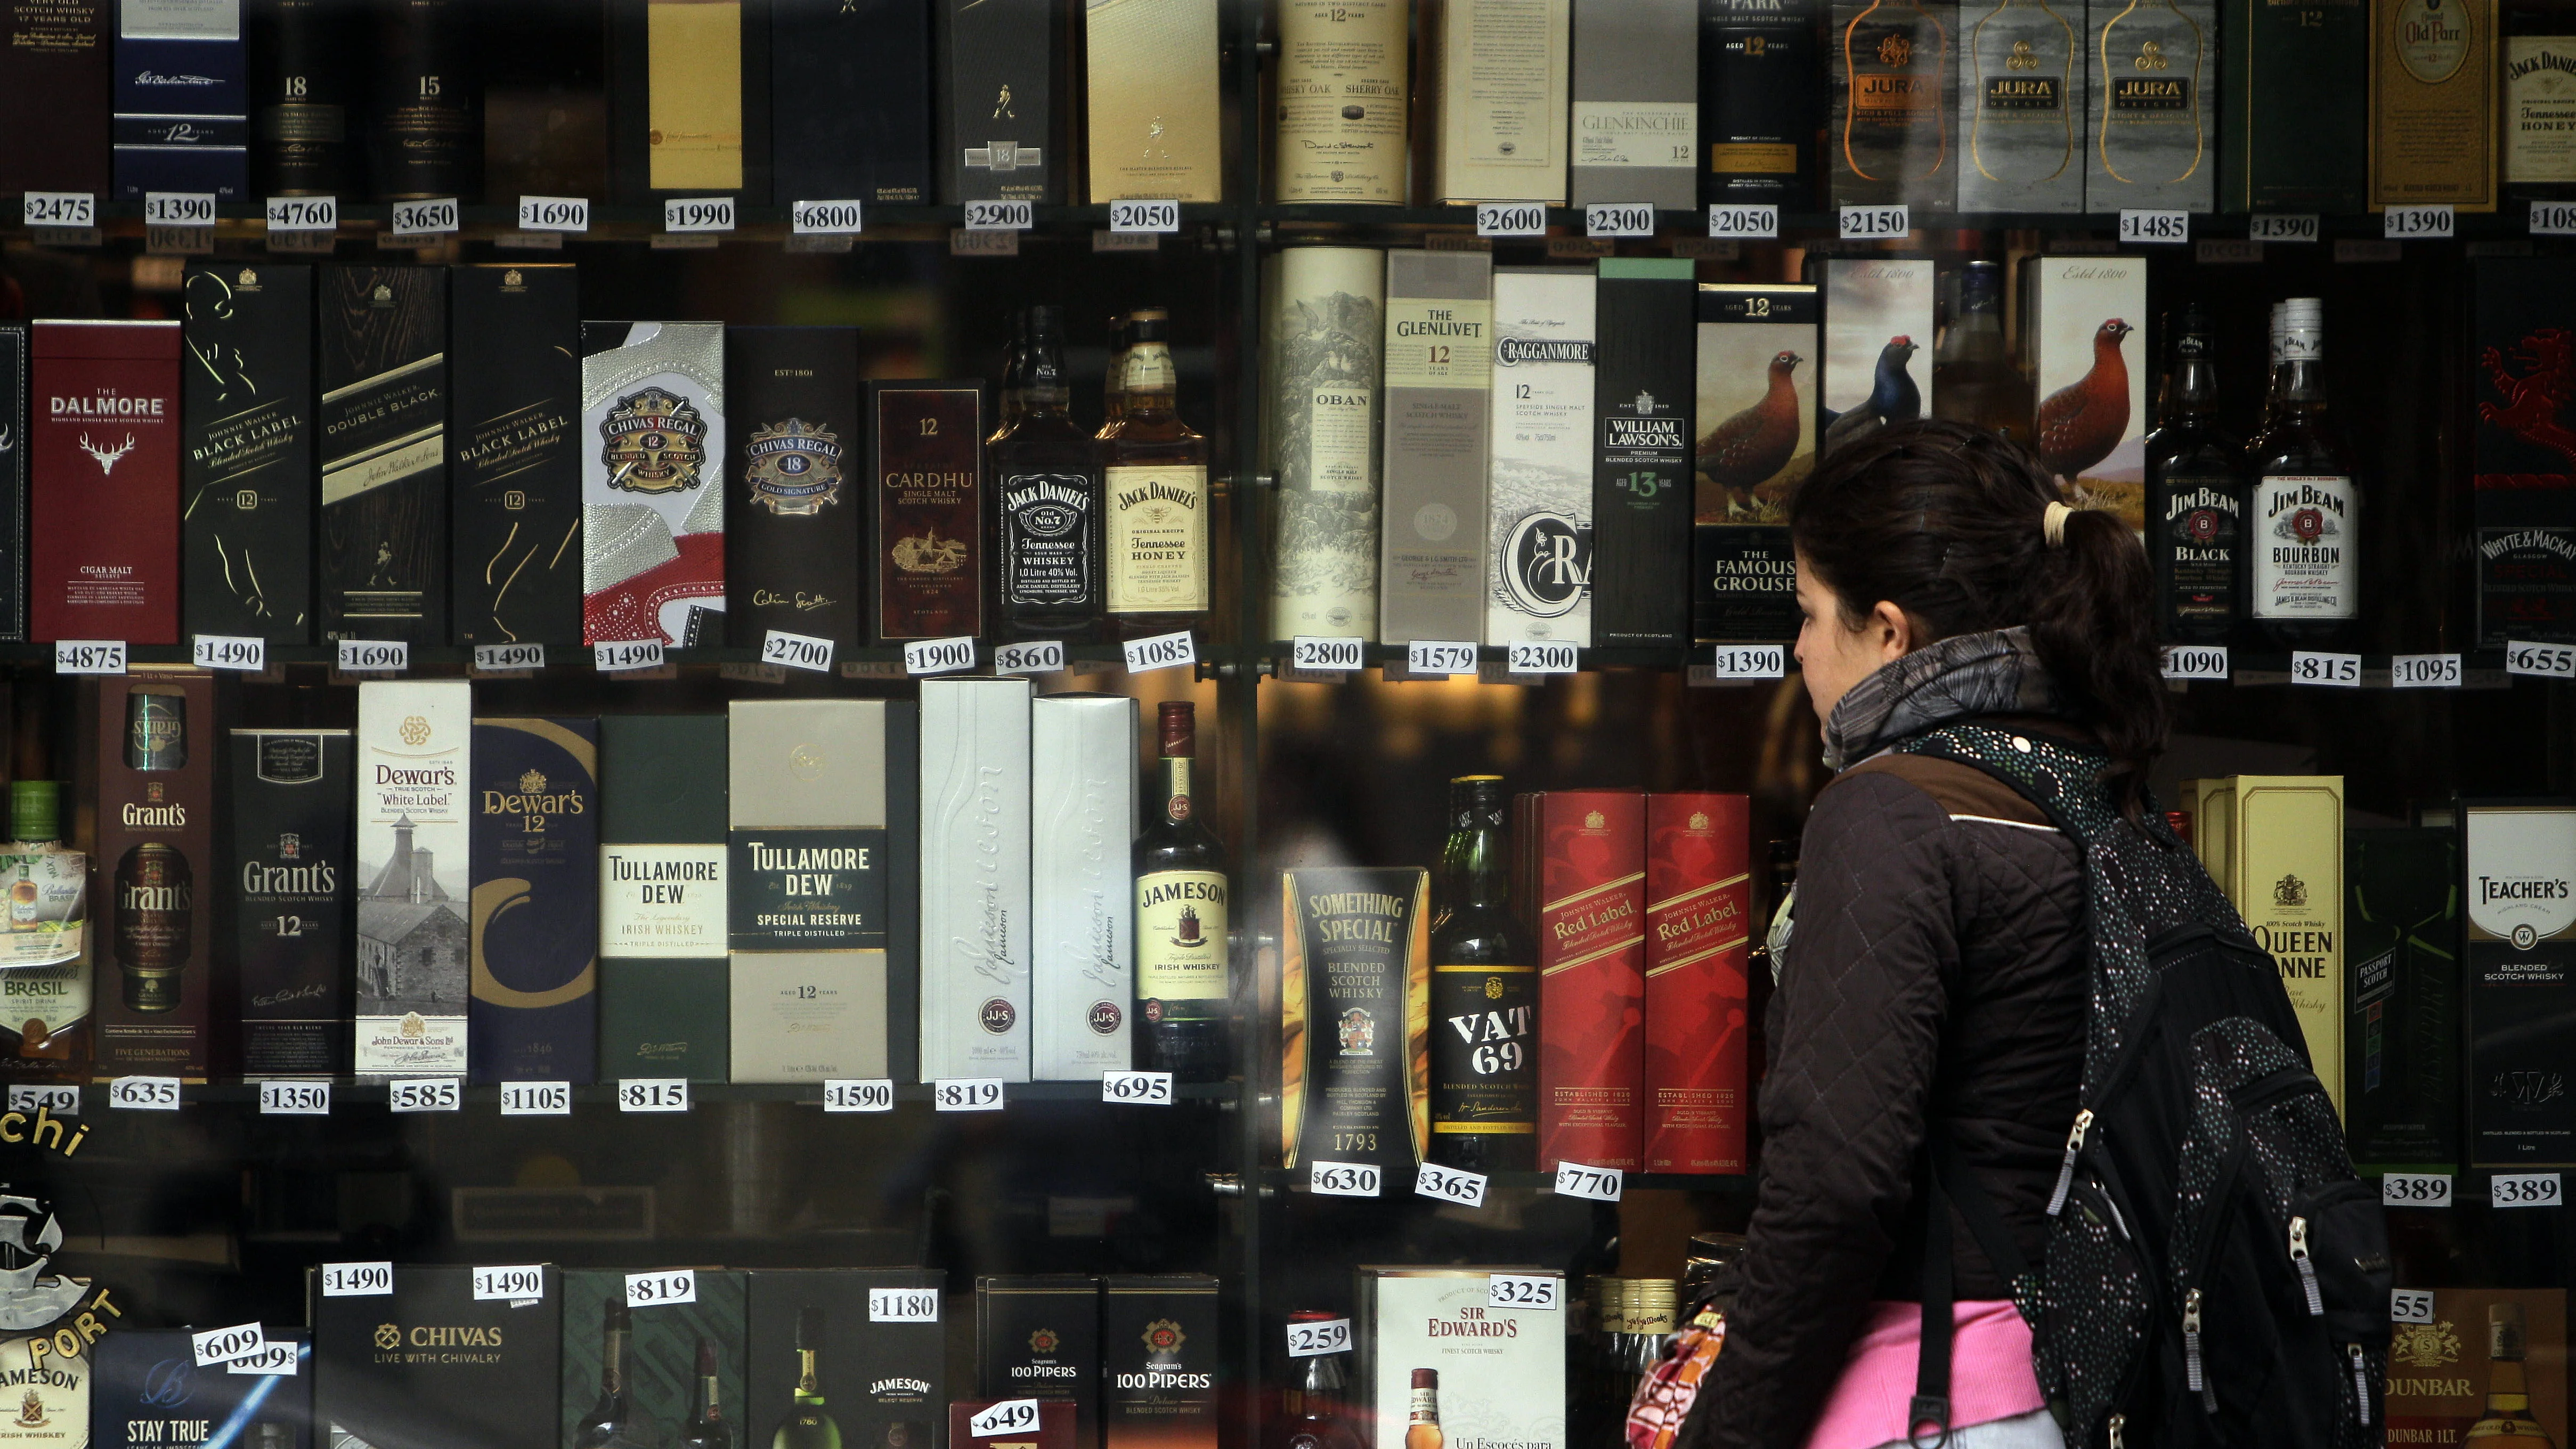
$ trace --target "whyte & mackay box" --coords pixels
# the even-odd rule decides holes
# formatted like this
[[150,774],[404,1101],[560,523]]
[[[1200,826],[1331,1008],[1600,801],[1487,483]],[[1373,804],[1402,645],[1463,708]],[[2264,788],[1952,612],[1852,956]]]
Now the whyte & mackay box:
[[1529,1266],[1361,1266],[1357,1271],[1355,1396],[1370,1410],[1360,1421],[1375,1425],[1365,1441],[1369,1449],[1405,1449],[1409,1408],[1430,1395],[1446,1439],[1462,1444],[1511,1445],[1518,1449],[1565,1449],[1565,1356],[1560,1312],[1488,1306],[1488,1282],[1496,1272],[1554,1277],[1552,1270]]
[[[714,646],[724,638],[725,579],[724,490],[726,451],[723,326],[716,323],[586,323],[582,324],[583,638],[592,643],[658,639],[671,646]],[[730,9],[668,3],[655,9]]]
[[1084,0],[1089,200],[1094,204],[1134,197],[1210,203],[1223,200],[1219,0]]
[[2219,59],[2225,87],[2222,105],[2221,209],[2231,212],[2353,213],[2363,209],[2369,158],[2370,101],[2368,83],[2371,22],[2369,0],[2324,0],[2314,5],[2232,5],[2221,14],[2226,31]]
[[320,1296],[313,1296],[313,1424],[332,1449],[557,1449],[563,1302],[561,1274],[551,1266],[539,1267],[541,1291],[535,1300],[478,1299],[472,1293],[472,1267],[402,1265],[395,1268],[390,1296]]
[[2339,1114],[2343,1108],[2344,934],[2343,793],[2341,776],[2245,776],[2234,777],[2232,854],[2236,904],[2256,942],[2273,955],[2304,1034],[2312,1067]]
[[1787,523],[1788,500],[1816,461],[1816,363],[1820,354],[1819,301],[1814,287],[1765,284],[1706,284],[1698,292],[1693,531],[1690,598],[1695,643],[1789,643],[1798,632],[1793,553]]
[[865,643],[867,621],[861,569],[866,489],[847,476],[862,455],[857,329],[843,327],[736,327],[727,338],[728,405],[737,419],[727,523],[729,622],[735,645],[758,648],[771,630],[829,639],[844,650]]
[[233,730],[230,736],[230,805],[235,880],[234,929],[238,957],[242,1071],[245,1076],[333,1076],[345,1071],[350,1044],[343,1025],[350,1015],[347,963],[354,943],[356,875],[353,847],[354,741],[349,730]]
[[1059,200],[1064,193],[1065,153],[1057,95],[1063,7],[1046,0],[932,0],[936,55],[943,70],[937,124],[939,201],[952,205],[975,199],[1023,199],[1042,204]]
[[364,682],[359,686],[357,832],[359,879],[353,1070],[361,1076],[464,1075],[468,1069],[467,1026],[470,972],[468,898],[472,686],[465,680]]
[[313,537],[317,499],[313,269],[306,266],[231,263],[191,267],[184,280],[186,361],[182,385],[182,617],[185,633],[259,637],[280,645],[310,642],[313,624]]
[[1100,1442],[1100,1400],[1103,1362],[1101,1285],[1099,1279],[1077,1274],[981,1277],[976,1281],[976,1361],[981,1395],[994,1401],[1033,1396],[1043,1403],[1065,1402],[1074,1411],[1074,1449],[1096,1449]]
[[944,0],[770,0],[770,116],[774,195],[781,199],[853,199],[868,204],[929,204],[935,200],[932,170],[933,61],[931,48],[932,8]]
[[1219,1280],[1195,1273],[1151,1275],[1109,1275],[1102,1280],[1101,1342],[1103,1362],[1102,1415],[1103,1449],[1216,1449],[1219,1437]]
[[[615,1381],[628,1401],[627,1434],[668,1443],[686,1430],[700,1376],[702,1347],[712,1351],[715,1380],[714,1409],[739,1425],[747,1393],[747,1272],[695,1270],[693,1301],[628,1307],[625,1271],[573,1270],[562,1272],[562,1347],[556,1415],[562,1449],[580,1449],[583,1423],[612,1378],[607,1370],[613,1361],[624,1371]],[[772,1380],[785,1382],[772,1363]]]
[[2565,368],[2571,328],[2576,328],[2576,286],[2552,258],[2481,258],[2473,264],[2474,395],[2477,400],[2470,507],[2479,647],[2499,648],[2511,641],[2565,641],[2576,637],[2576,456],[2560,445],[2566,434],[2557,379]]
[[2077,212],[2084,210],[2086,77],[2088,73],[2084,6],[2061,0],[1970,0],[1959,16],[1956,134],[1963,152],[1958,170],[1957,203],[1962,211]]
[[549,1080],[588,1083],[596,1078],[598,894],[597,720],[589,718],[479,718],[472,724],[470,828],[470,1057],[473,1079],[482,1082]]
[[2344,1082],[2346,1138],[2362,1171],[2455,1171],[2459,1162],[2461,942],[2458,841],[2455,829],[2349,829],[2345,835],[2347,998]]
[[1392,1177],[1420,1162],[1429,1135],[1429,945],[1428,872],[1417,868],[1298,869],[1282,873],[1281,997],[1283,1030],[1282,1162],[1292,1169],[1307,1159],[1376,1163]]
[[[797,1409],[793,1395],[809,1372],[846,1444],[938,1449],[946,1437],[942,1405],[948,1394],[943,1270],[892,1267],[888,1269],[757,1270],[748,1275],[748,1357],[752,1368],[748,1397],[738,1399],[747,1444],[772,1443]],[[879,1322],[878,1305],[904,1314]],[[916,1316],[926,1305],[930,1318]]]
[[240,0],[116,0],[117,32],[113,50],[113,196],[137,202],[153,191],[212,194],[220,204],[247,198],[248,82]]
[[2496,210],[2498,165],[2497,63],[2498,7],[2495,0],[2370,0],[2371,20],[2368,206],[2375,210],[2392,205],[2448,204],[2460,211]]
[[1514,848],[1523,856],[1523,877],[1533,886],[1520,907],[1539,942],[1538,1156],[1543,1169],[1564,1161],[1637,1171],[1643,1145],[1646,796],[1628,791],[1554,791],[1517,797]]
[[1748,957],[1752,919],[1748,796],[1727,794],[1658,792],[1647,796],[1645,826],[1645,1080],[1644,1171],[1679,1173],[1744,1173],[1747,1169],[1747,1126],[1750,1115]]
[[33,324],[30,455],[29,602],[32,639],[122,639],[130,644],[172,644],[179,640],[179,457],[181,449],[180,323],[39,321]]
[[1036,697],[1031,705],[1030,988],[1031,1067],[1033,1080],[1090,1080],[1130,1065],[1135,958],[1130,846],[1139,829],[1138,710],[1133,696],[1063,693]]
[[920,1073],[923,1080],[964,1076],[1030,1081],[1030,921],[1031,683],[1025,678],[923,680],[920,703]]
[[680,1076],[699,1081],[726,1081],[729,1050],[729,979],[727,963],[728,772],[701,766],[729,755],[727,716],[704,715],[606,715],[600,719],[600,797],[599,1047],[601,1079]]
[[[198,672],[155,672],[102,679],[81,701],[94,715],[82,733],[92,742],[96,811],[91,894],[97,938],[105,943],[93,999],[95,1068],[101,1079],[140,1074],[204,1079],[211,1067],[215,950],[212,906],[221,881],[214,846],[214,782],[222,752],[213,677]],[[104,966],[115,966],[113,988]]]
[[1699,0],[1576,0],[1572,16],[1570,204],[1647,204],[1662,209],[1688,210],[1698,202]]
[[1611,259],[1597,264],[1593,493],[1592,642],[1602,646],[1679,646],[1691,638],[1689,579],[1693,513],[1693,411],[1695,387],[1694,263],[1686,259]]
[[1544,640],[1586,646],[1592,643],[1593,484],[1592,423],[1596,345],[1595,278],[1571,269],[1496,268],[1493,279],[1493,343],[1486,512],[1486,605],[1482,641],[1494,644]]
[[324,636],[443,644],[446,636],[447,460],[446,272],[435,267],[326,267],[320,273],[319,329],[322,502],[320,586]]
[[1397,645],[1416,639],[1481,640],[1484,620],[1486,477],[1493,343],[1493,269],[1489,253],[1396,250],[1387,253],[1384,359],[1379,641]]
[[0,448],[0,640],[21,640],[27,637],[29,439],[30,340],[27,323],[0,323],[0,427],[6,427],[9,444]]
[[1711,204],[1747,203],[1802,207],[1815,199],[1816,153],[1822,110],[1823,67],[1816,51],[1820,0],[1703,0],[1700,47],[1701,199]]
[[2473,1169],[2576,1166],[2576,1105],[2563,1089],[2571,1019],[2576,1017],[2576,802],[2557,800],[2471,801],[2460,805],[2461,857],[2465,876],[2469,1162]]
[[982,634],[982,578],[987,548],[981,489],[984,423],[980,382],[869,382],[865,399],[870,436],[868,473],[876,512],[872,559],[877,594],[873,613],[876,638],[887,641]]
[[534,643],[568,649],[580,643],[583,587],[580,328],[576,269],[570,265],[455,266],[449,273],[452,349],[453,517],[452,600],[454,638],[462,644]]
[[1418,127],[1417,173],[1429,176],[1429,202],[1443,204],[1485,201],[1530,201],[1561,205],[1567,198],[1571,52],[1571,0],[1427,0],[1417,13],[1422,52],[1416,92],[1429,115]]

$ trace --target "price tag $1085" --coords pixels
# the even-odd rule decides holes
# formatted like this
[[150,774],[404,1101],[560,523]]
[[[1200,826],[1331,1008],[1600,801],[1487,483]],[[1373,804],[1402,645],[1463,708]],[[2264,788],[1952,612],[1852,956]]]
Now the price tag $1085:
[[1194,666],[1197,662],[1194,634],[1183,629],[1173,633],[1126,641],[1123,646],[1128,672],[1139,673],[1173,667]]
[[1032,1397],[997,1402],[972,1416],[969,1423],[970,1437],[983,1438],[1006,1433],[1029,1432],[1037,1429],[1041,1418],[1039,1402]]
[[693,1303],[697,1301],[694,1269],[682,1269],[626,1274],[626,1300],[630,1309]]
[[1293,1321],[1286,1325],[1287,1355],[1292,1358],[1312,1357],[1347,1351],[1352,1347],[1350,1321],[1346,1318],[1320,1320]]
[[1553,1275],[1494,1274],[1489,1276],[1488,1306],[1553,1312],[1560,1307],[1561,1279]]

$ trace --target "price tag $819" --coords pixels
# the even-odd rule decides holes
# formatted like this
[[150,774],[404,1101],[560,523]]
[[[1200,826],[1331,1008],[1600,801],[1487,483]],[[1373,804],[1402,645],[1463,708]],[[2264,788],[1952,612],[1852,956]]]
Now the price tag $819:
[[688,1304],[697,1302],[694,1270],[683,1269],[658,1272],[632,1273],[626,1274],[626,1300],[630,1308]]

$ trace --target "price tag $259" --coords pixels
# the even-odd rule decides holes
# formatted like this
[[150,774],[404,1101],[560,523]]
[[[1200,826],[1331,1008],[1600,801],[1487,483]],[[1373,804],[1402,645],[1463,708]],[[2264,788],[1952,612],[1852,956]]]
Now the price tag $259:
[[1346,1351],[1352,1347],[1349,1319],[1340,1319],[1293,1321],[1286,1325],[1287,1354],[1291,1358],[1311,1357]]

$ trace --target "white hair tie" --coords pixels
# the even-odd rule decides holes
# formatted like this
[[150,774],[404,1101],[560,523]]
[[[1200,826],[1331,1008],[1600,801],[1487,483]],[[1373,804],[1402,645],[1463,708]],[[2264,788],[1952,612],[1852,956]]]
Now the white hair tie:
[[2053,548],[2064,548],[2066,523],[2075,510],[2062,502],[2052,501],[2046,505],[2043,520],[2043,532],[2047,546]]

